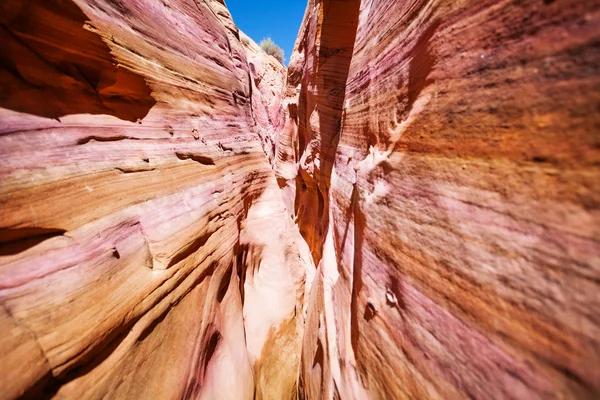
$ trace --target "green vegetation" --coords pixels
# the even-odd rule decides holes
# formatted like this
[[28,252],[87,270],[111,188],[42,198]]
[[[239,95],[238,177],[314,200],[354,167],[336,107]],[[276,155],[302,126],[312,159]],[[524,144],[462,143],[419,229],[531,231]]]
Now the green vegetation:
[[284,62],[284,50],[280,47],[270,38],[265,38],[260,42],[260,46],[263,51],[268,54],[274,57],[278,60],[283,64]]

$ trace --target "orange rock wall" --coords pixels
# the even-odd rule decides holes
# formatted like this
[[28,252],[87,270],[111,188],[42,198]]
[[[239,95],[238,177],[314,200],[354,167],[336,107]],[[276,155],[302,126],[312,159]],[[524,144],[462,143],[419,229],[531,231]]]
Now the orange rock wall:
[[223,398],[288,398],[295,394],[303,324],[304,282],[312,264],[310,252],[287,214],[259,136],[259,128],[268,128],[269,121],[253,111],[252,103],[264,100],[276,115],[281,108],[270,99],[278,97],[286,72],[280,64],[273,80],[258,87],[248,62],[249,54],[259,70],[271,68],[272,61],[249,52],[223,3],[218,1],[169,0],[161,1],[50,0],[14,1],[0,4],[3,49],[0,53],[0,242],[0,398]]
[[270,163],[274,162],[276,138],[284,122],[284,114],[282,106],[282,97],[286,79],[287,69],[275,58],[266,54],[251,38],[240,32],[241,42],[246,52],[251,79],[252,111],[254,129],[259,135],[263,149]]
[[318,270],[309,296],[299,384],[305,398],[520,398],[597,398],[600,392],[600,286],[600,184],[598,140],[600,93],[598,38],[600,31],[600,9],[597,2],[570,0],[558,1],[310,0],[291,61],[284,104],[288,118],[276,149],[275,171],[289,210],[309,245]]
[[0,6],[3,49],[0,53],[0,382],[0,398],[153,398],[310,399],[497,398],[536,399],[597,398],[600,394],[600,246],[598,112],[600,108],[600,4],[582,0],[309,0],[288,70],[237,29],[222,0],[6,0]]

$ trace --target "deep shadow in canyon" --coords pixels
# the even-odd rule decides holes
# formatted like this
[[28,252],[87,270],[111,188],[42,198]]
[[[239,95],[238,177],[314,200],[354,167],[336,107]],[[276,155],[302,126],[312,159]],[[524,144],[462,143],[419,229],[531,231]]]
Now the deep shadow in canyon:
[[85,14],[70,0],[31,0],[20,2],[4,2],[0,7],[0,27],[3,39],[3,49],[0,53],[0,83],[2,90],[0,97],[0,107],[49,118],[58,119],[65,115],[86,113],[112,115],[124,120],[135,122],[144,118],[156,102],[151,95],[151,91],[143,77],[118,64],[111,54],[109,47],[94,30]]

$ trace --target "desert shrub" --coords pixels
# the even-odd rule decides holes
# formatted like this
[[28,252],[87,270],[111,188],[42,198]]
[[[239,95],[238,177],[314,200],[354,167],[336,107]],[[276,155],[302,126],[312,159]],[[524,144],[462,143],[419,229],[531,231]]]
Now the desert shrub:
[[282,63],[284,62],[284,50],[280,47],[269,37],[264,39],[260,42],[260,46],[263,51],[268,54],[274,57]]

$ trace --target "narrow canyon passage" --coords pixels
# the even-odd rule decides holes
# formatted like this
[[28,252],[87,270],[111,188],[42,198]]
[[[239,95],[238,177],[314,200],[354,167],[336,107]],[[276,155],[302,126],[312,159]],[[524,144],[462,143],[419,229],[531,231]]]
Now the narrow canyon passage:
[[224,0],[6,0],[1,3],[0,122],[0,399],[31,398],[102,399],[591,399],[600,397],[600,112],[600,3],[586,0],[309,0],[288,67],[267,53],[236,26]]

